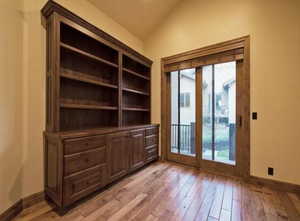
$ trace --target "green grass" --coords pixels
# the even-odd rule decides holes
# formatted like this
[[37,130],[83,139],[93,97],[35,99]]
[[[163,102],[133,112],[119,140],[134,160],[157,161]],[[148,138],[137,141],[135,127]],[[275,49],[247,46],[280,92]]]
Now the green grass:
[[217,151],[217,158],[220,158],[228,160],[229,158],[229,150],[227,149],[228,150]]
[[[215,134],[216,142],[225,142],[229,140],[229,128],[227,127],[222,127],[218,128],[219,127],[215,128]],[[203,142],[207,143],[211,142],[212,136],[212,129],[209,127],[204,127],[203,132]]]

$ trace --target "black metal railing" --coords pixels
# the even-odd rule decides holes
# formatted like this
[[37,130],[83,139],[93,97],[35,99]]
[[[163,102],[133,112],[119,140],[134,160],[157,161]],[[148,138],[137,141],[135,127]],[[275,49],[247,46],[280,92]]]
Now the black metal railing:
[[171,144],[172,152],[176,152],[177,153],[179,152],[183,154],[194,155],[195,153],[195,123],[191,123],[190,125],[184,124],[172,124],[171,127]]

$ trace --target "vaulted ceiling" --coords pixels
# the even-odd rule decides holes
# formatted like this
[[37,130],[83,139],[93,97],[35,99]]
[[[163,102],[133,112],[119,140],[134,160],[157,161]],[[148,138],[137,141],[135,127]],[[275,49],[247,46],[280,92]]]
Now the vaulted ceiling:
[[133,34],[143,40],[147,38],[148,36],[155,28],[176,6],[181,0],[87,0],[90,2],[118,23],[124,27]]

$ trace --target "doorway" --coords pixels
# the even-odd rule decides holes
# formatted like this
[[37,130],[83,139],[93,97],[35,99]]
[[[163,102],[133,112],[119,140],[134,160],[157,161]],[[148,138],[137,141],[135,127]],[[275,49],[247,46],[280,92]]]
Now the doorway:
[[168,160],[198,167],[210,171],[220,172],[231,175],[236,175],[249,176],[250,172],[250,99],[249,52],[249,37],[241,38],[173,56],[162,59],[162,158]]

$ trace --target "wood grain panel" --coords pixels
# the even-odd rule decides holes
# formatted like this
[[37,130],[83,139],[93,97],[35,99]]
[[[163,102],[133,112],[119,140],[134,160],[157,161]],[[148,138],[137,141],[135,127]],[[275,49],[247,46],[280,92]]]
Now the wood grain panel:
[[108,160],[109,164],[108,175],[110,182],[111,182],[127,174],[129,167],[130,153],[128,149],[129,149],[129,133],[127,132],[120,132],[122,133],[118,133],[110,135],[109,134],[108,143]]
[[144,143],[145,135],[144,137],[145,131],[144,129],[140,130],[130,131],[130,138],[131,142],[130,146],[131,150],[131,162],[130,169],[133,170],[137,170],[135,169],[142,167],[145,162],[145,147]]
[[104,147],[99,148],[79,153],[67,156],[64,156],[64,166],[65,164],[64,171],[64,175],[67,176],[73,173],[98,165],[102,165],[107,163],[107,149],[104,145]]
[[75,174],[64,179],[64,205],[67,206],[79,199],[85,196],[98,189],[106,184],[107,176],[106,171],[107,173],[107,169],[106,165],[104,166],[97,166],[93,168],[87,170],[78,174]]
[[67,155],[76,153],[89,150],[92,149],[104,147],[106,144],[106,137],[105,135],[101,135],[99,136],[93,136],[81,138],[73,139],[66,139],[64,142],[64,154]]

